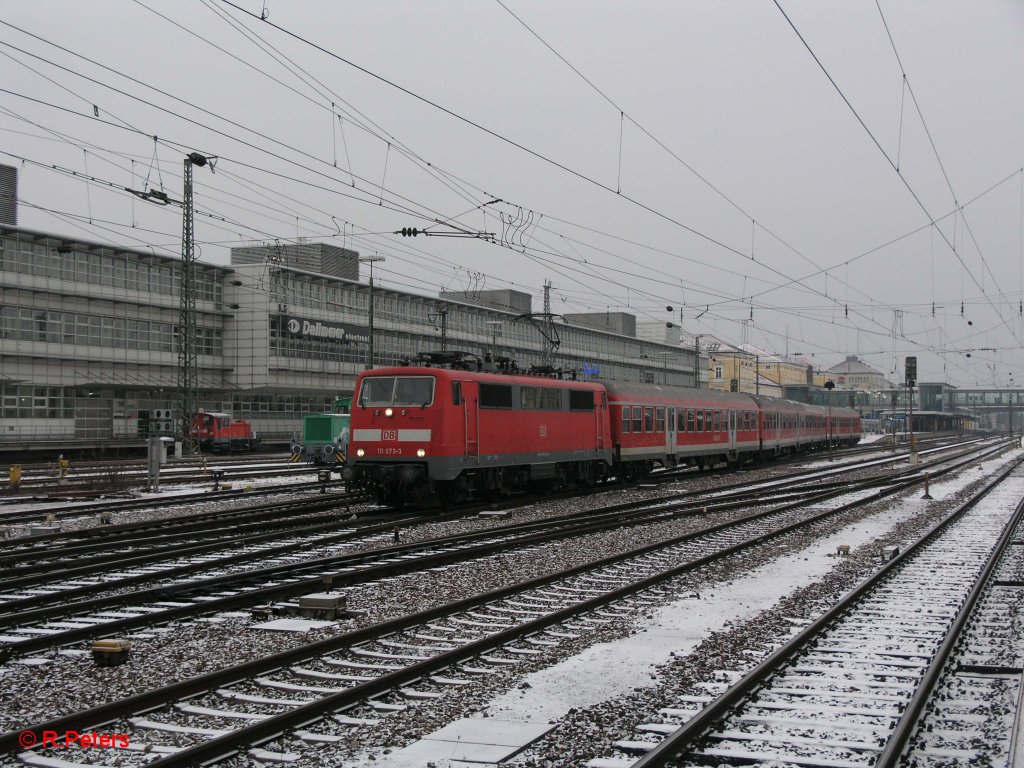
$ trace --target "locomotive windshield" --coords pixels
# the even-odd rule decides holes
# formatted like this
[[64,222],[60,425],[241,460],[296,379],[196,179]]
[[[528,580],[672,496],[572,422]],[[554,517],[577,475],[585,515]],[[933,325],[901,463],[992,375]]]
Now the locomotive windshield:
[[434,392],[435,378],[425,376],[381,376],[364,378],[360,390],[358,404],[363,407],[392,406],[412,406],[425,407],[432,404]]

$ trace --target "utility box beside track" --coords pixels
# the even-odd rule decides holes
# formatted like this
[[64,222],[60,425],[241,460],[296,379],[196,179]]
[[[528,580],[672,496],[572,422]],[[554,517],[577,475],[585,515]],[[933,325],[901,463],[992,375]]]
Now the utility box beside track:
[[93,642],[91,649],[94,661],[97,666],[107,667],[118,666],[126,662],[130,656],[131,642],[126,639],[101,639]]
[[299,597],[299,615],[308,618],[331,620],[341,618],[347,613],[345,593],[323,592],[306,595]]

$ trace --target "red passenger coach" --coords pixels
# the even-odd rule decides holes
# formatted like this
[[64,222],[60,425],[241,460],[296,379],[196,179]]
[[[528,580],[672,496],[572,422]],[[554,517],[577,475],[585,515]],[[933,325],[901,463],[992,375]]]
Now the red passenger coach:
[[758,428],[758,404],[753,398],[745,394],[652,385],[606,382],[614,443],[617,448],[616,459],[625,480],[646,474],[657,464],[668,467],[689,463],[702,468],[722,462],[735,466],[744,458],[759,451]]
[[353,486],[371,489],[381,504],[412,503],[436,496],[445,502],[458,502],[472,495],[509,494],[531,486],[587,484],[607,476],[613,456],[604,387],[598,384],[528,376],[423,367],[397,367],[365,371],[358,377],[351,414],[350,451],[345,477]]

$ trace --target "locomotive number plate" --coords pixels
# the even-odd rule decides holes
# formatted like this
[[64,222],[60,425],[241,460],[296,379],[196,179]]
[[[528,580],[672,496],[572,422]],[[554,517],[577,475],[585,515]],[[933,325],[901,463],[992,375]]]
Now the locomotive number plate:
[[377,455],[383,455],[387,456],[396,455],[402,455],[402,449],[395,447],[382,447],[376,449]]
[[381,439],[387,441],[397,441],[398,437],[397,430],[382,430]]

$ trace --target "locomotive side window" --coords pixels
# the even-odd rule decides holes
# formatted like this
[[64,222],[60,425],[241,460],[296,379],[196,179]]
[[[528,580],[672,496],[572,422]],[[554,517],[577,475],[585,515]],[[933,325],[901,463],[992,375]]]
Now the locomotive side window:
[[512,394],[512,387],[509,385],[491,384],[481,383],[479,387],[479,400],[481,408],[494,408],[511,409],[513,401]]
[[629,406],[622,406],[621,413],[622,433],[626,434],[631,432],[631,414]]
[[654,432],[654,407],[644,407],[643,432]]
[[665,407],[657,407],[655,413],[655,426],[654,431],[659,432],[665,432]]
[[594,401],[594,392],[590,390],[570,390],[569,405],[571,411],[593,411],[595,406]]
[[632,406],[632,432],[639,433],[643,431],[642,414],[643,410],[641,406]]
[[523,386],[520,390],[520,400],[521,408],[525,410],[562,410],[562,390],[551,387],[543,387]]
[[462,403],[461,382],[453,381],[452,384],[452,405],[459,405]]

